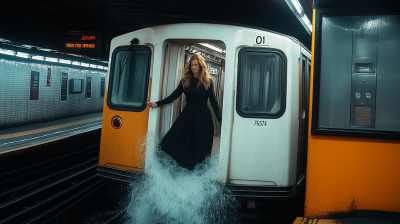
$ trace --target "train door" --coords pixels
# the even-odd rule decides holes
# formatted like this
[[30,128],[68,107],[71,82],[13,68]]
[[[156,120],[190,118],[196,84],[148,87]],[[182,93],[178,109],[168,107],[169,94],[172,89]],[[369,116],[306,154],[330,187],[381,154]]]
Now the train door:
[[229,167],[229,182],[232,184],[244,185],[277,186],[287,183],[288,176],[283,174],[288,173],[288,161],[287,156],[289,152],[290,139],[286,139],[290,134],[289,122],[284,116],[286,104],[286,67],[287,61],[285,53],[278,49],[255,47],[244,47],[239,50],[237,58],[237,77],[236,100],[235,110],[233,118],[232,143]]
[[[182,41],[173,41],[165,45],[164,52],[165,50],[164,58],[162,81],[162,91],[161,99],[168,97],[177,87],[182,77],[183,71],[185,67],[189,62],[191,56],[196,53],[201,55],[205,58],[208,71],[213,79],[216,98],[222,112],[223,83],[224,69],[224,55],[202,45],[211,46],[218,45],[222,51],[226,46],[222,43],[214,43],[214,45],[203,43],[202,44]],[[160,107],[160,125],[159,127],[160,139],[166,134],[185,106],[185,95],[183,94],[176,100],[172,103]],[[208,101],[208,106],[211,112],[214,126],[214,130],[213,153],[217,152],[219,147],[221,128],[219,123],[209,102]]]
[[145,150],[143,146],[148,128],[149,109],[146,104],[150,96],[152,52],[151,46],[143,45],[130,46],[120,46],[114,49],[111,59],[111,66],[109,72],[107,88],[103,112],[102,134],[101,143],[99,164],[100,168],[108,167],[131,171],[140,172],[144,167],[144,156]]
[[301,54],[299,61],[299,112],[298,116],[299,124],[298,146],[297,165],[297,170],[296,179],[298,180],[304,176],[306,171],[307,147],[308,125],[308,119],[309,97],[310,78],[311,68],[311,62],[305,55]]

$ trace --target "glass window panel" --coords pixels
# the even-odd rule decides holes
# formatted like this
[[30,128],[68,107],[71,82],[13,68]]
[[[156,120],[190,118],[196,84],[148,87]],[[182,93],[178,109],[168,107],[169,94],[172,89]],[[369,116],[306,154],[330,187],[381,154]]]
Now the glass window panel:
[[399,86],[400,80],[399,72],[400,68],[400,15],[375,16],[356,16],[322,17],[321,55],[318,126],[324,128],[355,129],[362,129],[400,132],[400,90]]
[[281,111],[282,107],[282,61],[281,56],[275,53],[247,51],[241,55],[241,68],[238,81],[240,82],[238,93],[238,111],[243,115],[253,115],[257,117],[270,116],[278,115]]
[[145,103],[147,94],[148,68],[150,62],[149,59],[149,51],[143,50],[135,50],[131,52],[125,51],[118,51],[116,54],[114,63],[113,80],[111,94],[111,103],[116,106],[126,106],[134,108],[141,108]]

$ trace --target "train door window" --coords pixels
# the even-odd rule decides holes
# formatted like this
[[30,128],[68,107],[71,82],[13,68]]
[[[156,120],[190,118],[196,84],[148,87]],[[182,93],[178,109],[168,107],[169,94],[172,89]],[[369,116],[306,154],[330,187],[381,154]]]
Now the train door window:
[[399,72],[400,68],[400,15],[375,15],[373,16],[348,16],[322,17],[321,40],[319,54],[320,62],[315,82],[317,86],[315,99],[318,99],[316,107],[316,121],[313,115],[313,130],[322,133],[327,130],[335,131],[339,130],[350,135],[356,134],[363,136],[375,133],[400,135],[400,90],[399,86],[400,80]]
[[141,112],[146,108],[146,103],[148,95],[148,90],[150,71],[151,49],[147,46],[135,46],[130,51],[128,46],[124,46],[115,49],[112,56],[109,83],[109,89],[107,99],[107,103],[110,108],[113,109]]
[[238,80],[237,86],[238,85],[236,109],[239,115],[243,117],[272,118],[277,118],[283,115],[285,110],[286,88],[286,55],[281,51],[276,49],[256,48],[242,48],[239,52]]

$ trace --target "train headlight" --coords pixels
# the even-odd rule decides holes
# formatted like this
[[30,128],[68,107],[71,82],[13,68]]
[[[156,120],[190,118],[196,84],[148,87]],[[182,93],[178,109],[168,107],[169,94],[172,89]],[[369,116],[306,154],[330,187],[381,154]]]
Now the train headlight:
[[114,129],[118,129],[122,127],[122,119],[118,116],[114,116],[112,119],[111,124]]

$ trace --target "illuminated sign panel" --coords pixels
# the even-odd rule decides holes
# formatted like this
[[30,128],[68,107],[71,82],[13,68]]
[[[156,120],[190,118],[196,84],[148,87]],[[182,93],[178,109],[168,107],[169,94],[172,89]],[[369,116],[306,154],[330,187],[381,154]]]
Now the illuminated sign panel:
[[99,34],[94,31],[68,31],[63,33],[64,38],[63,36],[63,45],[66,52],[100,52],[100,48],[101,38],[100,34]]
[[96,40],[96,36],[82,36],[81,40]]
[[66,48],[90,48],[94,49],[95,48],[95,44],[89,44],[73,43],[66,43]]

